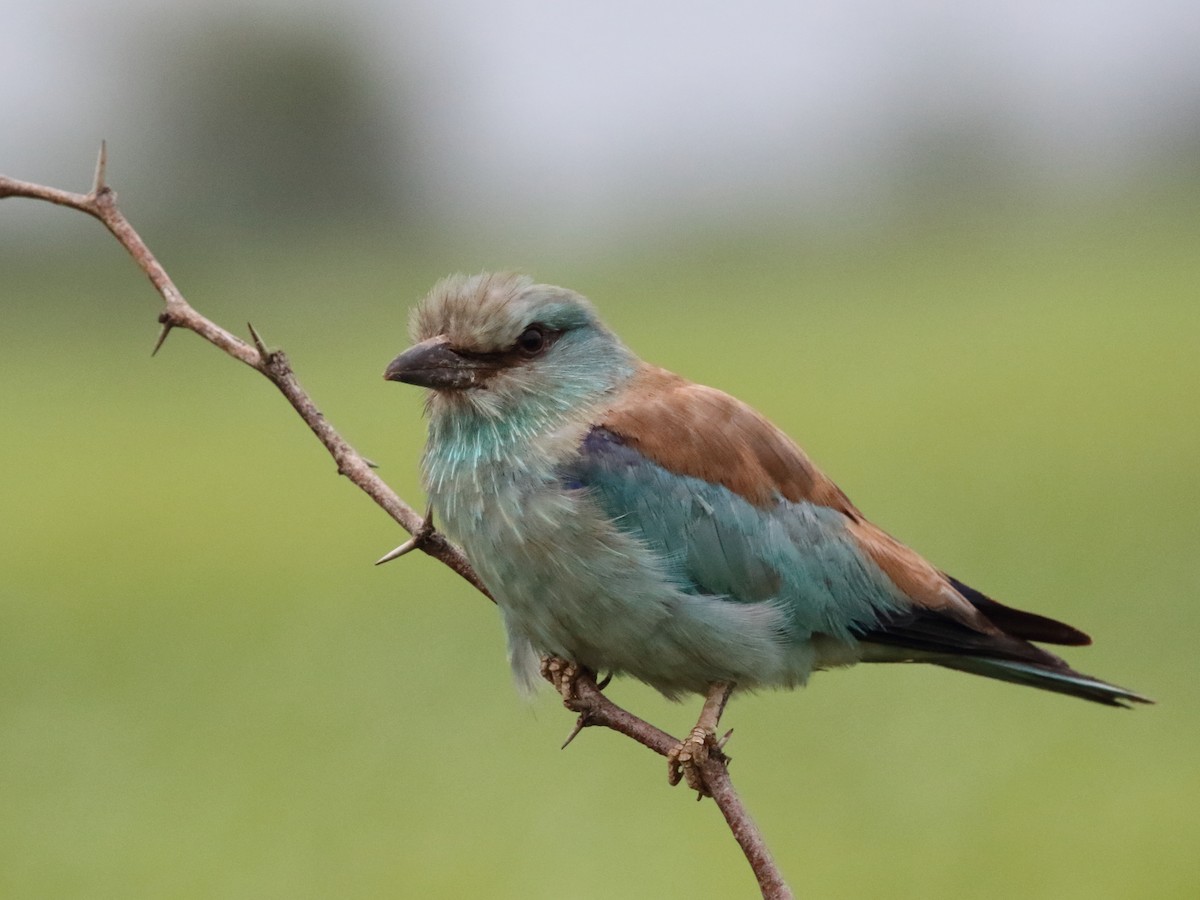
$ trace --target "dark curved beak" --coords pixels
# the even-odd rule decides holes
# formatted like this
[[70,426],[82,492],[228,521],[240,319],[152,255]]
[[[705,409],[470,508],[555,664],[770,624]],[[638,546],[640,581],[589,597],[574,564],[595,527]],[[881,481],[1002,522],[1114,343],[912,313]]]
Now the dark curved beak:
[[451,347],[446,337],[439,336],[416,344],[391,361],[384,372],[385,379],[437,390],[462,389],[479,384],[486,376],[494,373],[498,367],[495,362],[486,358],[462,355]]

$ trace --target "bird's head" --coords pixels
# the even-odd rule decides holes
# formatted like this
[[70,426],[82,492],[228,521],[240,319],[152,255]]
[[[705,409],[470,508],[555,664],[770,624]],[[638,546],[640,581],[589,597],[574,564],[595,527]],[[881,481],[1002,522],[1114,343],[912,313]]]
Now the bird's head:
[[412,312],[409,330],[415,344],[387,365],[384,378],[428,388],[431,415],[447,412],[472,412],[492,418],[527,415],[545,420],[597,399],[629,377],[637,360],[602,323],[586,298],[564,288],[534,283],[530,278],[509,273],[452,276],[438,283]]

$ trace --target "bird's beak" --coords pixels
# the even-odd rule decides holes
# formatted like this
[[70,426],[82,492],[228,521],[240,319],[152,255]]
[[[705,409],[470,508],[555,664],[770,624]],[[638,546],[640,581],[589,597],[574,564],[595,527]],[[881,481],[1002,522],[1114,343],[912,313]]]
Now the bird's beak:
[[414,345],[393,360],[387,367],[384,373],[385,379],[438,390],[467,388],[478,384],[487,376],[494,373],[498,367],[494,361],[484,357],[463,355],[452,348],[446,336],[438,336]]

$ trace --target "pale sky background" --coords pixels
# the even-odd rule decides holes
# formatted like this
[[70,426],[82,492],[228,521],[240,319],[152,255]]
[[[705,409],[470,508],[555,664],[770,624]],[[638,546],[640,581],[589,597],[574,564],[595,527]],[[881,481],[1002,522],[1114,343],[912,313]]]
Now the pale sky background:
[[1012,177],[1024,188],[1102,191],[1183,161],[1195,173],[1200,155],[1200,4],[1184,0],[1129,3],[1029,0],[992,4],[902,2],[535,2],[528,0],[413,2],[210,2],[188,9],[175,2],[0,1],[0,172],[80,188],[100,137],[108,137],[119,184],[130,190],[166,127],[146,99],[172,64],[175,47],[221,22],[256,22],[266,30],[304,28],[334,35],[361,52],[375,99],[404,119],[405,166],[415,167],[425,215],[455,230],[512,230],[534,239],[580,241],[699,221],[779,215],[835,224],[886,213],[893,198],[925,163],[967,152],[970,166]]

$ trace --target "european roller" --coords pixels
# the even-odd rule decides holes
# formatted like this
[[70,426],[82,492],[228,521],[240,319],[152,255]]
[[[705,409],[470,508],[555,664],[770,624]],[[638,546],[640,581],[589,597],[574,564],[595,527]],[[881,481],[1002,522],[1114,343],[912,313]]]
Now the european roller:
[[601,322],[591,304],[577,293],[511,273],[447,277],[411,313],[412,346],[388,364],[384,378],[427,388],[428,441],[422,459],[423,482],[435,521],[461,548],[497,601],[507,634],[509,661],[520,686],[533,689],[542,657],[554,656],[593,671],[630,675],[673,698],[694,692],[707,698],[690,750],[704,753],[731,690],[802,686],[813,671],[865,662],[923,662],[1116,706],[1152,702],[1137,693],[1077,672],[1038,644],[1085,645],[1090,637],[1068,624],[1001,604],[944,572],[872,523],[789,437],[744,402],[642,361]]

